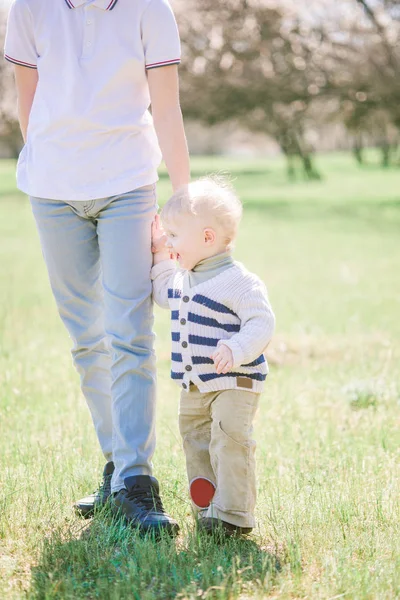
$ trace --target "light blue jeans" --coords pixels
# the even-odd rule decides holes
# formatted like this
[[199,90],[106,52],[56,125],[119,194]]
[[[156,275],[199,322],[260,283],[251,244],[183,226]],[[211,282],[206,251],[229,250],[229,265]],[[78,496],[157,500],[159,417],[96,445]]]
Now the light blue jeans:
[[114,460],[115,468],[111,490],[116,491],[124,487],[124,478],[132,475],[151,474],[151,460],[155,446],[155,363],[150,271],[152,263],[151,244],[151,225],[157,210],[155,183],[118,196],[87,201],[61,201],[31,197],[31,203],[39,234],[51,285],[60,315],[72,339],[72,357],[81,378],[81,387],[89,407],[101,448],[107,461]]

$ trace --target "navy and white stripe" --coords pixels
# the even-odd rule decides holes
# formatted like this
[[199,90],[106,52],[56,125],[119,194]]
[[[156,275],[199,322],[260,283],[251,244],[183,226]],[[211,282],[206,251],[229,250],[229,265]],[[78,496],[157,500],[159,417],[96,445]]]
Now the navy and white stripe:
[[[213,359],[210,358],[206,356],[198,356],[194,355],[193,357],[192,355],[192,361],[193,365],[200,364],[208,364],[213,365],[214,363]],[[259,358],[254,361],[250,363],[241,365],[243,367],[251,367],[256,366],[265,362],[265,358],[262,354]],[[241,375],[245,376],[245,374],[241,372]],[[181,354],[179,356],[182,358]]]
[[259,365],[266,362],[265,356],[263,354],[258,357],[258,358],[251,362],[246,364],[244,364],[241,366],[247,367],[251,367]]
[[253,373],[233,372],[235,371],[224,374],[210,373],[204,374],[200,374],[199,377],[201,381],[206,382],[214,379],[234,377],[245,377],[259,381],[265,381],[266,377],[266,374],[258,373]]
[[182,380],[184,378],[184,374],[183,372],[179,372],[173,371],[171,369],[171,379],[176,380]]
[[188,320],[193,323],[196,323],[201,325],[219,328],[224,330],[228,332],[240,332],[240,325],[231,323],[222,323],[212,318],[203,316],[190,312],[188,314]]
[[[189,388],[190,382],[194,383],[202,393],[227,389],[244,389],[258,393],[262,391],[268,372],[268,365],[263,352],[271,338],[274,327],[274,316],[269,304],[265,286],[256,276],[248,272],[240,263],[193,287],[189,287],[187,272],[175,268],[173,261],[165,261],[154,266],[152,270],[153,297],[160,306],[169,307],[171,311],[171,329],[172,351],[171,377],[185,390]],[[231,371],[225,374],[217,374],[212,356],[220,342],[224,342],[231,350],[234,360],[234,366]]]
[[[189,304],[191,310],[184,310],[189,305],[182,302],[181,298],[183,294],[170,295],[171,316],[172,334],[172,379],[182,382],[184,375],[181,368],[185,360],[182,354],[182,340],[187,342],[187,355],[185,368],[190,374],[194,370],[202,383],[214,382],[214,380],[225,381],[227,386],[235,388],[235,377],[246,377],[255,382],[264,382],[268,372],[266,360],[263,354],[252,361],[241,365],[240,369],[224,374],[216,374],[214,362],[211,356],[220,341],[224,339],[229,339],[232,335],[240,332],[240,320],[234,311],[224,304],[215,301],[208,296],[196,294]],[[208,315],[215,311],[217,319]],[[195,298],[200,301],[195,303]]]
[[210,308],[212,311],[220,313],[234,315],[232,316],[239,317],[236,313],[227,306],[221,303],[217,302],[206,296],[199,294],[193,295],[192,301],[206,307]]
[[[195,373],[203,384],[218,381],[230,387],[235,387],[236,377],[246,377],[255,382],[264,382],[266,378],[268,369],[264,355],[260,355],[254,360],[242,365],[237,369],[226,374],[217,374],[211,356],[220,341],[240,332],[240,319],[234,310],[225,303],[217,301],[209,295],[197,293],[191,297],[189,302],[183,302],[184,293],[183,289],[175,286],[168,289],[168,298],[171,309],[172,341],[172,351],[171,356],[172,364],[171,377],[182,385],[185,374]],[[181,343],[186,341],[186,352]]]
[[181,297],[182,292],[180,289],[176,289],[168,288],[168,299],[179,298]]
[[220,338],[213,338],[206,336],[201,336],[189,334],[188,338],[190,344],[211,347],[217,347],[219,340],[220,342]]

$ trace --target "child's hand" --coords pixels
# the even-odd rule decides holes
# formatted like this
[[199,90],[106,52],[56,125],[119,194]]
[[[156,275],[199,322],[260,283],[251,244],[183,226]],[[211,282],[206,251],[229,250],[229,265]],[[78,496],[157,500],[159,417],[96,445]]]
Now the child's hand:
[[163,228],[160,220],[160,216],[157,214],[154,219],[151,230],[152,237],[152,241],[151,250],[153,254],[153,265],[168,259],[175,259],[175,256],[167,246],[167,237]]
[[162,252],[169,252],[166,246],[167,237],[164,230],[161,225],[160,216],[157,214],[154,219],[152,226],[151,232],[152,236],[152,244],[151,249],[153,253]]
[[222,343],[216,350],[211,357],[213,360],[216,368],[217,374],[221,374],[221,373],[225,374],[231,370],[233,366],[233,358],[232,351],[226,345]]

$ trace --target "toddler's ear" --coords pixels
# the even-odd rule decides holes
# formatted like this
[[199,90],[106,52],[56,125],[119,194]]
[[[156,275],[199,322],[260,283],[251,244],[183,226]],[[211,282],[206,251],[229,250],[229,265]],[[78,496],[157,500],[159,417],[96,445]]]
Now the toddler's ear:
[[207,245],[211,245],[215,242],[216,238],[216,235],[214,230],[210,228],[206,228],[205,230],[204,228],[204,241]]

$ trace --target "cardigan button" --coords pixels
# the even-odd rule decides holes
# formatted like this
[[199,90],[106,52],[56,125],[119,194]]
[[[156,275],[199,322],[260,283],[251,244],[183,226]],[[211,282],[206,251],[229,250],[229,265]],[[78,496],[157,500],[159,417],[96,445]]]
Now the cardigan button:
[[187,389],[187,384],[186,383],[182,383],[182,387],[185,389]]
[[188,347],[188,343],[185,341],[182,342],[182,347],[185,348],[187,348]]
[[185,325],[186,323],[186,319],[182,318],[180,321],[180,323],[181,325]]
[[183,302],[188,303],[190,299],[188,296],[184,296],[183,298]]
[[186,365],[185,368],[186,371],[192,371],[192,366],[190,365]]

